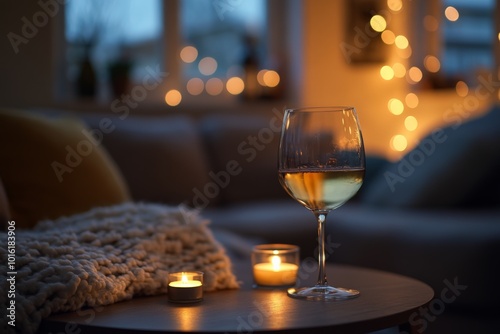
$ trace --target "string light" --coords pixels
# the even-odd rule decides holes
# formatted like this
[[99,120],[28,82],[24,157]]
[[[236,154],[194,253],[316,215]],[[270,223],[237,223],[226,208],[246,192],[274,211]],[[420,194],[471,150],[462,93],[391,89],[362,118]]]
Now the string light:
[[403,113],[404,109],[404,105],[401,100],[400,100],[396,98],[391,98],[388,103],[388,108],[391,113],[395,115],[399,115]]
[[420,82],[423,76],[422,72],[419,68],[414,66],[415,67],[411,67],[408,71],[408,78],[410,83],[412,84]]
[[387,4],[390,10],[394,11],[396,12],[401,10],[403,6],[403,4],[401,0],[387,0]]
[[438,58],[434,56],[430,55],[427,55],[424,59],[424,66],[429,72],[434,73],[438,72],[440,70],[441,64]]
[[394,42],[397,48],[398,47],[400,49],[405,49],[409,46],[409,42],[407,38],[403,35],[399,35],[395,37],[395,41]]
[[198,65],[199,71],[203,74],[207,76],[211,75],[216,72],[217,66],[217,62],[214,58],[210,57],[206,57],[202,59],[201,59]]
[[400,63],[397,63],[393,64],[392,68],[394,72],[394,76],[398,78],[402,78],[404,77],[406,73],[406,69],[404,65]]
[[181,59],[186,63],[191,63],[195,61],[198,55],[198,51],[195,47],[191,46],[186,46],[181,50],[180,55]]
[[[442,64],[439,58],[435,55],[429,54],[422,58],[423,67],[412,66],[407,68],[403,61],[396,61],[390,66],[386,65],[381,67],[380,72],[382,79],[386,80],[390,80],[394,78],[405,78],[412,85],[420,83],[424,77],[423,70],[432,73],[436,73],[441,70]],[[399,35],[392,31],[385,20],[385,26],[377,23],[382,22],[378,16],[374,15],[370,21],[371,27],[376,31],[382,32],[380,36],[383,43],[395,46],[393,53],[401,59],[409,59],[413,53],[411,45],[407,37],[401,34]],[[402,115],[405,111],[405,107],[413,109],[417,108],[420,102],[417,93],[411,92],[405,95],[403,101],[397,98],[391,98],[388,102],[387,106],[390,113],[397,116]],[[408,148],[408,139],[404,134],[401,133],[393,135],[390,139],[390,147],[393,151],[402,152]],[[426,32],[435,32],[439,30],[440,24],[439,19],[432,15],[427,15],[423,17],[422,25]],[[404,118],[404,129],[409,132],[417,130],[419,126],[419,121],[415,115],[409,115]],[[459,20],[460,14],[456,7],[449,6],[444,9],[444,15],[446,19],[452,22]],[[463,81],[458,81],[455,87],[456,94],[461,97],[466,97],[469,93],[469,86]],[[393,12],[397,12],[401,10],[404,3],[400,0],[386,0],[388,9]],[[496,32],[497,37],[500,42],[500,32]],[[500,100],[500,89],[497,96]]]
[[391,80],[394,76],[394,69],[387,65],[384,65],[380,70],[380,74],[383,79],[386,80]]
[[458,10],[454,7],[452,6],[448,6],[445,10],[445,16],[449,21],[453,22],[458,20],[459,18],[459,14]]
[[385,44],[390,45],[394,44],[395,38],[396,37],[394,33],[390,30],[387,29],[382,32],[381,37],[382,40]]
[[182,95],[178,90],[174,89],[169,91],[168,91],[165,96],[165,101],[168,105],[172,106],[176,106],[179,105],[182,99]]
[[186,87],[188,92],[192,95],[198,95],[202,93],[204,89],[204,84],[202,79],[198,78],[191,78],[187,83]]
[[416,130],[418,126],[418,122],[416,118],[413,116],[407,116],[405,119],[404,123],[405,127],[408,131],[412,131]]
[[257,74],[257,79],[258,83],[262,86],[266,86],[266,85],[264,81],[264,74],[269,70],[265,69],[260,70]]
[[391,138],[390,144],[392,149],[396,151],[404,151],[407,147],[408,143],[406,138],[404,135],[398,134]]
[[220,95],[218,94],[222,93],[224,85],[223,84],[222,80],[218,78],[210,78],[206,83],[205,88],[208,94],[212,95],[213,96]]
[[244,88],[245,87],[244,82],[241,78],[237,77],[231,77],[226,83],[226,88],[229,93],[233,95],[237,95],[243,92]]
[[267,70],[263,75],[263,81],[265,85],[266,86],[271,87],[275,87],[279,84],[280,80],[280,76],[279,75],[276,71],[272,70]]
[[419,103],[419,99],[417,95],[414,93],[408,93],[405,98],[405,102],[408,107],[411,108],[415,108],[417,107]]
[[370,25],[373,30],[377,32],[381,32],[385,30],[387,26],[387,23],[384,17],[380,15],[374,15],[370,20]]

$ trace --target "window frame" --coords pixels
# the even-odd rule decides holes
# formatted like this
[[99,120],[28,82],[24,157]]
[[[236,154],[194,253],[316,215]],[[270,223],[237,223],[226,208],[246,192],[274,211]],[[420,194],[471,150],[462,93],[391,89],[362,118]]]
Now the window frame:
[[[172,88],[181,91],[183,98],[178,108],[194,108],[201,109],[219,108],[232,109],[246,105],[239,95],[233,96],[226,92],[217,96],[210,96],[203,94],[196,96],[190,96],[186,89],[182,71],[182,65],[178,54],[184,45],[181,29],[180,14],[180,0],[169,0],[162,3],[163,32],[162,37],[163,54],[160,65],[160,70],[168,73],[165,79],[151,95],[141,105],[152,107],[168,107],[164,100],[165,93]],[[296,91],[299,87],[298,79],[301,78],[301,64],[302,56],[296,52],[287,52],[291,50],[301,50],[301,20],[295,19],[301,15],[301,0],[267,0],[267,16],[266,21],[268,29],[267,42],[267,55],[282,56],[287,54],[287,59],[280,64],[281,78],[280,85],[286,88],[281,99],[296,101],[298,95]],[[54,87],[56,102],[66,105],[84,104],[105,107],[110,105],[113,99],[86,101],[81,101],[72,90],[68,79],[66,53],[67,43],[65,37],[65,19],[64,14],[58,17],[55,27],[54,60],[54,68],[56,72],[56,80]],[[277,101],[273,100],[275,106]],[[290,69],[294,69],[293,74]]]

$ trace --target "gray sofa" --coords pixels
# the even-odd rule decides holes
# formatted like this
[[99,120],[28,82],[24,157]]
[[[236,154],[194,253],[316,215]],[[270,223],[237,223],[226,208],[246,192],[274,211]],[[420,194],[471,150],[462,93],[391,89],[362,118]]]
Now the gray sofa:
[[[434,333],[465,333],[471,331],[488,332],[500,327],[496,322],[500,293],[496,286],[499,270],[500,240],[500,110],[496,108],[483,118],[445,129],[422,140],[427,146],[419,146],[395,164],[376,157],[368,156],[366,179],[360,193],[348,203],[329,215],[327,225],[328,261],[370,267],[415,277],[431,285],[436,294],[428,309],[411,320],[417,332]],[[276,242],[298,244],[301,248],[301,257],[312,257],[316,246],[316,227],[313,215],[289,197],[279,184],[276,171],[279,134],[279,112],[264,115],[242,115],[214,114],[194,117],[177,115],[155,116],[126,116],[95,114],[77,114],[90,129],[107,131],[93,131],[96,141],[115,164],[128,189],[131,200],[185,205],[198,208],[211,222],[211,228],[235,260],[248,261],[251,246],[258,243]],[[60,111],[42,112],[59,118]],[[449,296],[449,290],[457,292]]]
[[[424,313],[413,319],[417,332],[465,332],[472,329],[485,331],[500,327],[490,315],[500,311],[498,304],[500,293],[496,286],[500,271],[500,160],[500,109],[495,109],[483,118],[437,130],[422,140],[421,144],[395,164],[376,157],[368,157],[366,179],[361,192],[352,201],[330,214],[327,230],[329,261],[381,269],[414,277],[430,284],[436,292],[436,298],[430,306],[429,313]],[[263,242],[277,242],[298,244],[303,258],[313,256],[316,245],[316,227],[313,215],[288,197],[278,182],[276,172],[279,135],[279,114],[271,113],[266,116],[243,116],[211,115],[194,119],[180,117],[140,120],[127,120],[102,141],[104,145],[121,168],[135,200],[184,203],[201,209],[217,235],[235,255],[248,258],[250,245]],[[448,295],[443,294],[451,283],[455,284],[458,296],[448,303],[444,301]],[[226,233],[236,234],[244,240],[236,240]],[[90,126],[96,125],[95,119],[86,118]]]

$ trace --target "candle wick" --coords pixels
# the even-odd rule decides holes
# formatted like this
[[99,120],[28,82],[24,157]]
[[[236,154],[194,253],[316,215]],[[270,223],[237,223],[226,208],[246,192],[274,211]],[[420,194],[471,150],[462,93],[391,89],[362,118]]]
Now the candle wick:
[[271,259],[271,261],[273,268],[274,271],[279,271],[280,269],[281,260],[279,256],[272,256]]

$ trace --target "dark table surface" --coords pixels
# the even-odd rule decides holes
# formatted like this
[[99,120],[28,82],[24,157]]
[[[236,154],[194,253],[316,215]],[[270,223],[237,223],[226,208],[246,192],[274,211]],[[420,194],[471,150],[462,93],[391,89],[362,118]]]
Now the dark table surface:
[[[298,300],[288,297],[285,289],[253,289],[250,263],[234,263],[235,272],[242,285],[240,289],[205,293],[203,301],[195,304],[176,304],[168,302],[166,295],[139,298],[99,308],[51,316],[43,321],[40,332],[63,333],[162,333],[185,332],[212,333],[260,333],[281,331],[289,333],[300,332],[320,333],[335,330],[345,333],[364,333],[408,323],[421,306],[429,302],[434,296],[433,290],[427,285],[417,280],[392,273],[362,268],[327,264],[327,273],[333,286],[357,289],[361,292],[359,297],[351,300],[332,302],[322,302]],[[303,282],[315,283],[316,272],[303,270],[300,274]]]

